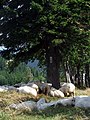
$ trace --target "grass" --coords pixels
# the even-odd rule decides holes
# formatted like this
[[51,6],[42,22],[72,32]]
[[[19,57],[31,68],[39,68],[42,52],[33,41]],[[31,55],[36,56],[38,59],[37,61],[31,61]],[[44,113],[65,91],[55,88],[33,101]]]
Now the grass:
[[[0,120],[90,120],[90,109],[85,109],[70,107],[69,106],[67,107],[59,106],[58,104],[55,108],[54,106],[46,109],[42,111],[32,111],[32,112],[27,110],[19,111],[8,108],[10,107],[7,106],[13,103],[19,103],[23,101],[31,100],[38,101],[38,99],[44,97],[48,102],[52,100],[56,100],[59,98],[53,97],[55,98],[43,95],[40,95],[36,98],[33,97],[27,94],[19,94],[15,92],[3,92],[5,93],[0,93]],[[90,90],[89,88],[87,89],[82,90],[76,89],[76,95],[86,95],[90,96]]]

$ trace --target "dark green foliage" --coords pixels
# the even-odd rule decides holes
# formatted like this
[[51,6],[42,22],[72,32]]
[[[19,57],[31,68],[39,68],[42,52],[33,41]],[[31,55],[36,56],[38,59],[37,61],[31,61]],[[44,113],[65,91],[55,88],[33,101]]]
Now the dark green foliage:
[[[18,67],[15,68],[13,72],[9,72],[11,71],[9,70],[7,65],[6,64],[6,60],[4,60],[1,56],[0,58],[0,62],[1,60],[0,65],[3,65],[1,67],[2,69],[0,71],[0,85],[9,84],[9,85],[13,85],[17,83],[23,82],[26,83],[31,80],[33,79],[33,74],[31,72],[30,66],[29,68],[25,63],[21,63]],[[1,61],[2,60],[4,61]]]
[[31,68],[31,72],[33,73],[33,80],[46,81],[46,70],[45,69],[41,69],[37,67],[38,68]]
[[[44,61],[45,50],[50,46],[51,42],[55,46],[59,45],[60,53],[67,54],[68,51],[71,51],[72,47],[72,45],[76,47],[80,46],[81,45],[86,46],[84,47],[89,46],[86,44],[90,44],[88,40],[89,18],[89,2],[84,0],[70,0],[72,1],[65,0],[61,2],[57,0],[43,1],[45,0],[40,1],[32,0],[33,1],[27,0],[18,1],[12,0],[13,1],[5,0],[2,3],[3,8],[1,10],[0,8],[1,13],[1,17],[0,24],[1,22],[0,29],[1,33],[4,33],[0,36],[1,40],[0,41],[0,45],[4,45],[4,46],[9,49],[3,52],[3,56],[7,58],[15,58],[15,60],[19,59],[19,61],[24,61],[29,59],[36,58],[40,59],[40,61]],[[79,47],[75,50],[78,51]]]
[[[90,63],[90,41],[89,36],[90,30],[89,32],[90,22],[89,24],[90,16],[90,4],[88,0],[62,0],[64,1],[56,0],[16,0],[18,1],[12,0],[13,1],[7,0],[2,0],[1,4],[0,13],[0,33],[1,31],[0,40],[0,45],[3,46],[3,45],[8,49],[1,52],[2,56],[8,59],[13,59],[14,61],[11,67],[16,67],[20,62],[31,60],[38,59],[40,63],[46,65],[46,61],[48,52],[51,48],[55,52],[52,54],[55,54],[57,50],[58,52],[55,56],[51,55],[55,58],[54,61],[55,64],[51,65],[49,71],[47,72],[50,77],[51,78],[53,71],[50,74],[50,70],[53,70],[52,68],[56,68],[56,73],[54,74],[58,73],[58,69],[59,63],[60,61],[64,61],[63,62],[68,60],[71,65],[77,66],[78,64],[81,66],[86,63]],[[50,53],[48,56],[48,62],[50,57]],[[59,78],[55,76],[53,77],[57,79]],[[57,60],[58,56],[61,58]],[[49,62],[47,63],[49,67]]]
[[6,69],[5,68],[5,59],[1,57],[0,58],[0,70]]
[[33,80],[34,81],[35,80],[39,80],[44,81],[46,76],[45,77],[46,74],[44,70],[39,68],[37,68],[37,69],[32,67],[32,68],[28,65],[25,63],[20,63],[17,68],[16,66],[12,72],[11,72],[9,68],[9,66],[10,62],[6,61],[4,58],[0,57],[0,85],[4,85],[8,84],[9,85],[13,85],[17,83],[23,82],[26,83]]

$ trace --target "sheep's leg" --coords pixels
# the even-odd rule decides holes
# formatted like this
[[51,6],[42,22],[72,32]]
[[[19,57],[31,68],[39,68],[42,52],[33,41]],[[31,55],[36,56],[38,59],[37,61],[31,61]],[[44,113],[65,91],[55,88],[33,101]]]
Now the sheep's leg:
[[69,94],[65,93],[63,94],[66,96]]
[[73,97],[75,97],[75,90],[73,93]]
[[75,91],[73,92],[72,93],[71,91],[70,96],[75,97]]

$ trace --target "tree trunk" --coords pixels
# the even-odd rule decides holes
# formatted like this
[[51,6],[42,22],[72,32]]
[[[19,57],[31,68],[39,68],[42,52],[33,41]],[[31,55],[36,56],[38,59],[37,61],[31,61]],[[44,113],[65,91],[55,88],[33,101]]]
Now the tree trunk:
[[88,66],[88,83],[89,85],[88,85],[90,89],[90,65],[89,63]]
[[89,70],[89,64],[86,64],[85,66],[85,70],[86,74],[85,79],[86,87],[90,87],[90,83]]
[[69,69],[70,73],[70,77],[71,83],[73,83],[74,85],[75,81],[75,68],[72,66],[70,66],[70,71]]
[[83,88],[83,71],[81,71],[81,85]]
[[77,75],[78,83],[78,87],[80,87],[80,65],[78,65],[77,68]]
[[64,65],[65,72],[66,80],[67,83],[71,83],[70,77],[70,73],[68,63],[68,61],[66,61]]
[[47,49],[46,54],[47,69],[47,82],[53,83],[52,84],[52,86],[57,89],[60,88],[59,74],[60,62],[60,58],[59,51],[58,47],[53,47],[51,44],[50,48]]
[[86,79],[86,74],[84,69],[82,72],[81,70],[81,86],[84,87],[86,86],[87,82],[85,79]]
[[83,76],[85,76],[82,70],[81,73],[81,86],[84,87],[85,86],[84,82],[85,84],[85,77]]
[[67,70],[66,72],[66,82],[71,83],[70,76],[69,72]]

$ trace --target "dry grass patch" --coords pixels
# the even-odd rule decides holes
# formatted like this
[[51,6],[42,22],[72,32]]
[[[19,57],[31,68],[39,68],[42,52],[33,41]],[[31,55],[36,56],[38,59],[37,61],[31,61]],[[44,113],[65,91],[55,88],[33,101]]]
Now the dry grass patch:
[[87,89],[76,89],[76,96],[81,95],[85,95],[90,96],[90,88],[85,88]]
[[[14,103],[18,103],[29,100],[34,100],[35,102],[36,98],[28,94],[21,94],[14,91],[12,92],[4,92],[0,93],[0,104],[5,103],[6,103],[6,106],[11,104]],[[1,107],[1,106],[0,105],[0,107]]]

